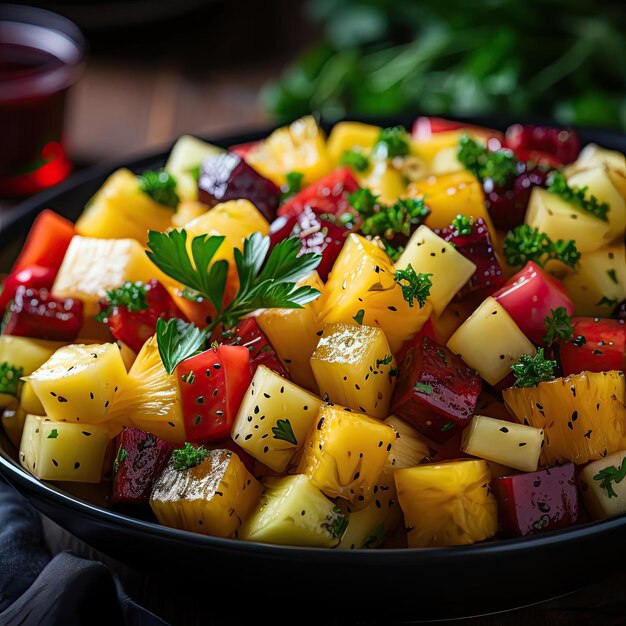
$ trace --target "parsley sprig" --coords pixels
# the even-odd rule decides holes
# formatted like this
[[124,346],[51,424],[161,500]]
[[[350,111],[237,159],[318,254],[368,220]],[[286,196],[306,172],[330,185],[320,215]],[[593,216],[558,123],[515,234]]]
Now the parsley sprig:
[[292,425],[288,419],[280,419],[276,421],[276,426],[271,429],[274,439],[281,440],[285,441],[293,445],[297,445],[297,440],[293,431]]
[[593,480],[602,481],[600,487],[607,490],[608,498],[618,497],[613,487],[613,483],[617,484],[621,483],[624,478],[626,478],[626,456],[619,467],[614,466],[610,466],[603,469],[597,474],[593,476]]
[[539,348],[535,355],[529,355],[525,354],[521,355],[517,363],[511,365],[515,378],[515,387],[534,387],[543,381],[553,380],[554,376],[553,372],[557,365],[556,361],[544,358],[544,348]]
[[406,300],[410,307],[414,307],[414,301],[418,302],[420,308],[423,308],[430,293],[432,286],[432,282],[430,279],[433,273],[416,273],[411,264],[404,269],[395,270],[394,278],[395,282],[399,284],[402,290],[403,298]]
[[367,156],[355,150],[351,149],[344,152],[339,161],[340,165],[347,166],[359,172],[364,172],[369,166],[369,160]]
[[599,202],[596,196],[592,195],[587,196],[588,187],[576,188],[569,185],[563,173],[555,171],[549,175],[547,191],[560,197],[567,202],[576,205],[577,207],[603,221],[608,222],[607,214],[610,208],[608,204],[604,202]]
[[383,153],[386,158],[392,158],[406,156],[409,152],[409,136],[405,128],[401,126],[382,128],[376,142],[374,149],[378,154]]
[[176,191],[177,183],[175,178],[170,174],[163,170],[158,171],[146,171],[138,176],[138,180],[140,189],[158,203],[169,208],[176,209],[180,201],[179,197]]
[[571,316],[570,318],[565,307],[558,307],[557,309],[551,310],[551,314],[545,318],[544,323],[546,334],[543,339],[545,345],[550,345],[558,340],[565,341],[572,340],[574,333]]
[[503,250],[506,261],[511,267],[523,266],[529,261],[533,261],[543,268],[549,260],[557,260],[571,267],[575,266],[579,260],[581,255],[577,249],[574,240],[561,240],[553,241],[544,233],[526,224],[522,224],[510,231],[505,238]]
[[518,162],[511,150],[502,148],[491,152],[484,146],[468,136],[464,135],[460,137],[457,159],[464,167],[478,178],[481,182],[490,178],[496,186],[506,186],[518,173]]
[[293,171],[286,174],[286,182],[281,187],[281,193],[279,201],[281,204],[285,202],[290,198],[301,190],[304,173]]
[[207,458],[210,452],[202,446],[195,447],[190,443],[185,443],[183,448],[176,449],[172,452],[171,461],[173,468],[178,471],[184,471],[200,464]]
[[178,364],[184,360],[196,355],[205,350],[208,333],[208,329],[201,330],[192,323],[188,323],[179,319],[173,318],[166,321],[159,317],[156,326],[156,332],[157,344],[160,356],[167,373],[171,375]]
[[474,223],[473,217],[465,215],[459,214],[452,220],[451,227],[455,229],[454,236],[468,236],[472,234],[473,227]]
[[341,509],[336,505],[333,509],[334,516],[325,524],[328,531],[334,538],[341,539],[347,528],[349,523],[348,516],[342,514]]
[[7,362],[2,362],[0,365],[0,393],[1,393],[17,397],[20,380],[23,374],[23,367],[16,367]]
[[123,307],[132,312],[136,312],[149,309],[146,297],[149,287],[140,281],[133,282],[127,281],[121,286],[112,290],[107,290],[105,299],[108,305],[106,309],[102,310],[96,317],[97,321],[105,321],[113,313],[113,309],[117,307]]

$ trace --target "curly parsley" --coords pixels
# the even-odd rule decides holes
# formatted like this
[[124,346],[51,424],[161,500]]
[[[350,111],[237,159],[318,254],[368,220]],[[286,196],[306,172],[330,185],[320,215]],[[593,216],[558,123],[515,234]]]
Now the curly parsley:
[[617,497],[617,494],[614,489],[612,483],[619,484],[626,476],[626,456],[619,467],[611,466],[604,468],[597,474],[593,476],[593,480],[602,481],[600,487],[606,490],[609,498]]
[[572,340],[574,333],[571,316],[570,318],[565,307],[560,307],[551,311],[551,315],[547,316],[544,321],[544,325],[546,329],[546,334],[543,339],[545,345],[550,345],[558,340],[565,341]]
[[553,372],[557,365],[556,361],[544,358],[544,348],[539,348],[535,355],[529,355],[525,354],[521,355],[517,363],[512,364],[511,367],[515,376],[515,387],[536,387],[540,382],[555,379]]
[[610,208],[607,203],[601,202],[593,195],[587,196],[588,187],[576,188],[570,186],[565,177],[561,172],[554,171],[549,175],[547,191],[559,196],[565,201],[571,204],[605,222],[608,222],[607,214]]
[[557,260],[573,268],[579,261],[581,254],[577,249],[574,240],[561,240],[553,241],[544,233],[526,224],[522,224],[515,228],[506,235],[504,242],[503,250],[506,261],[512,267],[523,266],[529,261],[533,261],[543,268],[549,260]]
[[158,171],[145,171],[137,177],[141,191],[147,194],[156,202],[169,208],[176,209],[180,201],[176,191],[177,186],[176,179],[170,174],[163,170]]
[[434,274],[430,273],[416,273],[410,263],[405,269],[395,270],[394,281],[399,284],[402,290],[403,297],[410,307],[414,307],[414,301],[418,302],[420,308],[423,308],[429,295],[432,284],[430,277]]
[[173,468],[178,471],[184,471],[200,464],[209,456],[210,451],[201,446],[196,447],[189,443],[185,443],[183,448],[177,449],[172,452],[171,461]]
[[108,306],[96,316],[97,321],[105,321],[113,312],[114,308],[119,307],[123,307],[132,312],[138,312],[149,308],[146,297],[149,287],[140,281],[133,282],[127,281],[121,286],[115,289],[107,291],[105,300]]
[[464,167],[478,178],[481,182],[490,179],[497,186],[505,186],[518,175],[518,162],[512,151],[504,148],[492,151],[468,136],[464,135],[460,137],[457,159]]

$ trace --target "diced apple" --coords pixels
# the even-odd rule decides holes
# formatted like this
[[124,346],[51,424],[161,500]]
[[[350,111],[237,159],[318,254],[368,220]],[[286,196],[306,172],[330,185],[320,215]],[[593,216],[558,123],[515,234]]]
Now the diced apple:
[[613,478],[626,462],[626,451],[619,451],[598,460],[593,461],[584,467],[579,477],[581,490],[585,506],[594,519],[602,519],[626,512],[626,481]]

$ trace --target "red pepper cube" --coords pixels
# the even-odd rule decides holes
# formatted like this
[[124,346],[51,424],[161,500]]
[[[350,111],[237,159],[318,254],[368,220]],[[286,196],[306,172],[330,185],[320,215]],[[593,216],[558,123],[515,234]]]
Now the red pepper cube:
[[115,503],[140,504],[148,502],[152,488],[169,460],[174,446],[159,437],[134,428],[126,428],[119,434],[117,441],[117,453],[114,464],[114,476],[111,501]]
[[580,513],[579,493],[576,485],[575,466],[572,462],[561,466],[530,473],[494,478],[491,483],[492,489],[497,499],[502,534],[508,537],[524,536],[569,527],[578,521]]
[[443,346],[437,344],[427,337],[421,337],[407,343],[397,357],[399,376],[392,405],[392,412],[408,422],[428,437],[437,442],[445,442],[468,424],[474,413],[477,401],[482,389],[482,381],[478,373],[464,363],[462,359]]
[[531,125],[514,124],[506,130],[504,145],[512,150],[520,160],[526,160],[532,159],[537,162],[559,165],[569,164],[576,160],[580,151],[580,141],[576,132],[571,129],[561,129]]
[[535,263],[530,261],[499,290],[493,295],[494,299],[505,309],[521,330],[533,343],[541,345],[546,332],[545,323],[545,318],[551,315],[551,310],[555,310],[560,307],[564,307],[569,315],[573,315],[574,309],[573,304],[561,282],[546,272]]
[[4,320],[4,334],[37,338],[58,341],[72,341],[77,338],[83,323],[83,304],[80,300],[54,298],[46,288],[34,289],[18,286],[13,299],[7,308]]
[[33,289],[45,288],[49,290],[52,288],[56,274],[56,271],[51,268],[38,265],[32,265],[11,273],[4,279],[2,291],[0,295],[0,310],[5,310],[10,301],[14,298],[17,288],[22,286]]
[[188,442],[209,442],[218,441],[229,436],[242,399],[251,381],[250,352],[246,347],[221,345],[182,361],[176,368],[183,409],[183,418]]

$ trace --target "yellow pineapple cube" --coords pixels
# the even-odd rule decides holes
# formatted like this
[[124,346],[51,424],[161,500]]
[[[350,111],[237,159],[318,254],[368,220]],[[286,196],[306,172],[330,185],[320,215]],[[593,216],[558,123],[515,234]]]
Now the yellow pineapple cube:
[[401,419],[394,415],[391,415],[383,422],[393,428],[396,433],[396,437],[386,464],[395,469],[402,469],[415,466],[425,461],[431,454],[430,448],[422,436],[418,431]]
[[522,332],[507,312],[491,295],[475,311],[457,330],[448,341],[447,347],[462,358],[466,364],[475,369],[490,384],[496,384],[511,372],[511,364],[517,362],[522,354],[534,355],[536,351],[534,346]]
[[491,476],[487,463],[482,460],[461,460],[435,464],[429,464],[395,471],[395,480],[399,502],[403,512],[408,544],[410,548],[455,546],[475,543],[493,537],[498,530],[497,503],[489,487]]
[[235,453],[224,449],[210,450],[208,456],[200,464],[188,469],[179,470],[170,462],[155,484],[150,499],[150,505],[159,522],[166,526],[219,537],[230,537],[238,530],[243,520],[247,519],[258,503],[263,487],[248,471]]
[[402,172],[395,168],[387,158],[373,158],[371,168],[359,176],[359,182],[362,187],[366,187],[379,198],[380,202],[387,204],[392,204],[396,202],[400,196],[404,194],[406,190],[406,186]]
[[110,440],[109,431],[104,425],[54,422],[45,417],[26,415],[20,447],[19,458],[21,465],[37,478],[45,480],[99,483],[101,479],[106,450]]
[[336,124],[332,129],[329,135],[327,143],[327,152],[334,166],[338,165],[344,153],[350,150],[356,150],[363,153],[367,153],[372,149],[378,138],[381,131],[381,127],[352,121],[344,121]]
[[232,430],[232,438],[243,449],[265,465],[278,472],[284,472],[287,466],[296,453],[304,444],[308,433],[316,419],[321,403],[318,398],[261,364],[258,368],[241,403]]
[[298,469],[298,473],[306,474],[313,483],[329,497],[341,497],[351,502],[366,503],[372,496],[373,487],[378,479],[395,439],[395,430],[379,421],[336,405],[322,404],[315,427],[311,432],[305,445]]
[[584,503],[586,508],[594,519],[602,519],[621,514],[626,512],[626,481],[618,478],[626,460],[626,451],[622,450],[590,463],[584,467],[579,476],[579,482]]
[[355,326],[351,324],[327,324],[320,339],[317,347],[311,358],[311,365],[322,397],[336,403],[381,419],[388,415],[396,379],[396,365],[384,333],[380,328],[368,326]]

